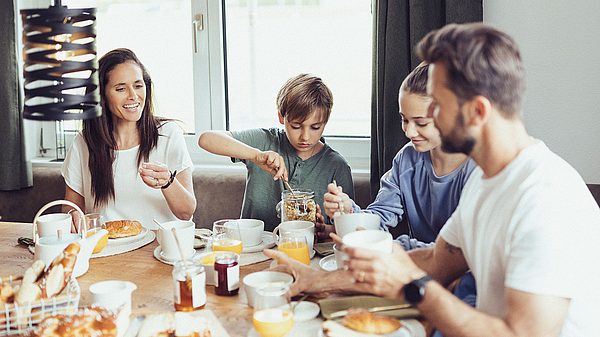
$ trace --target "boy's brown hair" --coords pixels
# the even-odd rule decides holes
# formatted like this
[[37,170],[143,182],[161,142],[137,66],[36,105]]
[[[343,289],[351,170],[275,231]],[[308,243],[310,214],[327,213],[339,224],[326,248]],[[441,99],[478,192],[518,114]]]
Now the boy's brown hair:
[[288,80],[280,90],[277,96],[277,108],[280,114],[289,121],[295,121],[302,122],[308,118],[314,112],[320,114],[322,122],[327,123],[332,110],[333,100],[332,94],[328,87],[324,84],[321,78],[306,74],[301,74]]
[[417,55],[430,64],[438,62],[444,64],[448,74],[447,86],[457,97],[460,102],[464,102],[479,94],[488,98],[505,117],[510,118],[519,115],[525,86],[525,74],[519,50],[515,41],[508,35],[490,26],[480,23],[450,24],[442,28],[427,34],[417,45]]

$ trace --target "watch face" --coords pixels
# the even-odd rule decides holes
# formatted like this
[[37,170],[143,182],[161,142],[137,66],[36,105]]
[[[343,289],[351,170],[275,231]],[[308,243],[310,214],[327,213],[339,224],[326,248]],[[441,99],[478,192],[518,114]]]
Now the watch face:
[[414,282],[411,282],[405,286],[404,291],[405,300],[409,303],[413,305],[420,303],[422,301],[423,295],[421,292],[421,288]]

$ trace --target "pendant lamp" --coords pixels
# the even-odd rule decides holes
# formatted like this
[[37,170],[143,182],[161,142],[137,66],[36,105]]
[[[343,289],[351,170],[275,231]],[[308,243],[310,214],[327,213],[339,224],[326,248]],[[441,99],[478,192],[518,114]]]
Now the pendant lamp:
[[96,49],[95,8],[70,9],[62,5],[60,0],[56,0],[48,9],[33,9],[21,10],[23,26],[23,55],[24,65],[23,69],[25,97],[23,115],[25,119],[42,120],[76,120],[96,118],[100,115]]

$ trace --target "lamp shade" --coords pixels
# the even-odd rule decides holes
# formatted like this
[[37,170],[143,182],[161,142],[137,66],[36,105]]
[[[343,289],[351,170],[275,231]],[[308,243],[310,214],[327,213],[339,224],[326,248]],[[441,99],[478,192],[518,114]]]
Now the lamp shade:
[[96,39],[95,22],[95,8],[72,9],[62,6],[60,1],[55,1],[55,5],[45,9],[29,9],[21,11],[23,26],[23,55],[24,65],[23,69],[25,98],[23,114],[23,118],[38,120],[63,120],[90,119],[100,116],[97,64],[95,43]]

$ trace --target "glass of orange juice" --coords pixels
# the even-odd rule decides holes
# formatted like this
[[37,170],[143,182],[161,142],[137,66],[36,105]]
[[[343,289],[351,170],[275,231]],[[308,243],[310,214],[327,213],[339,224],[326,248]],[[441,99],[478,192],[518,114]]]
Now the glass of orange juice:
[[[98,213],[90,213],[84,215],[84,227],[86,238],[94,234],[101,229],[104,223],[103,216]],[[102,236],[94,248],[93,251],[94,254],[102,251],[106,246],[108,242],[108,234]]]
[[291,330],[294,324],[293,315],[287,293],[290,286],[266,286],[257,290],[257,294],[255,300],[253,319],[253,326],[260,336],[265,337],[283,337]]
[[281,234],[281,238],[278,245],[278,250],[283,252],[290,257],[302,263],[309,265],[310,263],[310,257],[308,245],[304,231],[297,231],[291,230]]
[[214,222],[213,226],[212,249],[214,251],[228,251],[233,252],[237,254],[241,254],[243,249],[239,227],[235,220],[219,220]]

